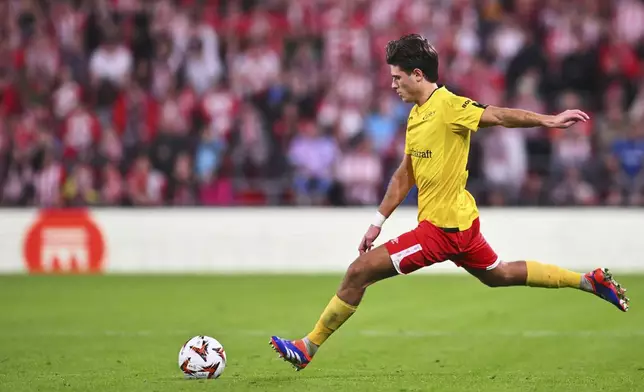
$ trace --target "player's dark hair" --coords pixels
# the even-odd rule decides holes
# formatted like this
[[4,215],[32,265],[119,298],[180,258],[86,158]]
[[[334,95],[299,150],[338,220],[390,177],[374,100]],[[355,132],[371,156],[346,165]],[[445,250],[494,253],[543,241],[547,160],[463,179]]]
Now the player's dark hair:
[[386,47],[386,62],[390,65],[397,66],[407,74],[410,75],[414,69],[418,69],[422,71],[425,79],[433,83],[438,80],[438,54],[434,47],[423,37],[417,34],[408,34],[397,40],[389,41]]

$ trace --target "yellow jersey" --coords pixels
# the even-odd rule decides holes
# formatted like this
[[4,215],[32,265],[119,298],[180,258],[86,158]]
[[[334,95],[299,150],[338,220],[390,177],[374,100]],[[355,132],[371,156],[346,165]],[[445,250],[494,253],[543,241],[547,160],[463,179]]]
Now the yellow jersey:
[[467,230],[478,216],[478,210],[473,196],[465,188],[469,172],[466,169],[470,147],[471,133],[477,131],[480,119],[485,106],[465,97],[458,96],[451,92],[445,86],[439,86],[422,106],[415,105],[410,112],[407,125],[405,145],[405,153],[411,156],[414,177],[418,190],[418,221],[427,220],[439,227]]

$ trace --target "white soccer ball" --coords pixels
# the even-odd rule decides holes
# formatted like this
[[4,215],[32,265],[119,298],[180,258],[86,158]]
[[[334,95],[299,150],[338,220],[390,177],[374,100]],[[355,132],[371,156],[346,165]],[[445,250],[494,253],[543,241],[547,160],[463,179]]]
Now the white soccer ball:
[[186,378],[211,379],[217,379],[223,372],[226,365],[226,355],[223,346],[215,339],[211,337],[202,335],[196,336],[187,341],[182,347],[179,353],[178,362],[179,366]]

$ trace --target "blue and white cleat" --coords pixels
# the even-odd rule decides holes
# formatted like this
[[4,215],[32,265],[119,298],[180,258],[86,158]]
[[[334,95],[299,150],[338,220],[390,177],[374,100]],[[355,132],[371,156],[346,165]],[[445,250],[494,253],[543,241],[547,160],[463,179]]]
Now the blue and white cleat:
[[305,343],[301,340],[295,340],[293,341],[282,339],[276,336],[272,336],[270,343],[269,343],[282,359],[290,363],[295,369],[297,371],[304,369],[310,362],[312,358],[308,353]]
[[604,268],[599,268],[584,275],[586,279],[591,285],[594,294],[611,303],[624,312],[628,311],[629,307],[629,298],[625,296],[626,289],[614,280],[608,269]]

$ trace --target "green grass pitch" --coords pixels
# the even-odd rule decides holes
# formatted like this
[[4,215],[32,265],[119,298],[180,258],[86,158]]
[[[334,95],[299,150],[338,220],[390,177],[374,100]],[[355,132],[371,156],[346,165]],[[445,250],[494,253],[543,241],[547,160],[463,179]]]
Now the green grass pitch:
[[[0,391],[147,391],[282,391],[286,390],[323,391],[460,391],[644,391],[644,300],[644,276],[615,274],[618,281],[627,287],[633,308],[625,314],[596,297],[572,289],[554,290],[530,288],[486,288],[470,276],[429,274],[394,278],[371,287],[356,314],[323,346],[310,366],[299,374],[277,357],[268,344],[271,333],[297,338],[309,331],[339,284],[340,276],[82,276],[75,277],[17,276],[0,277]],[[215,380],[185,380],[177,366],[178,349],[190,336],[208,334],[223,342],[229,360],[222,378]]]

